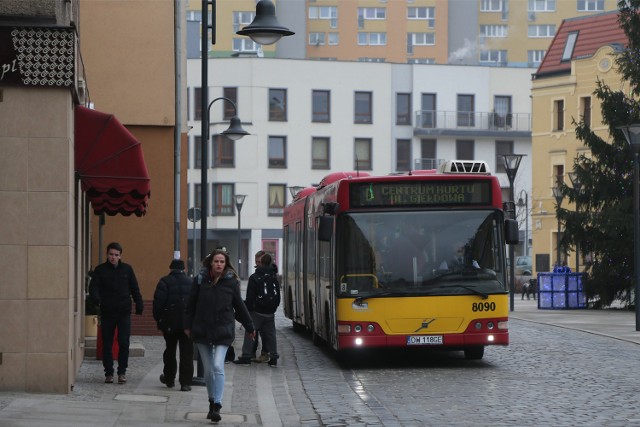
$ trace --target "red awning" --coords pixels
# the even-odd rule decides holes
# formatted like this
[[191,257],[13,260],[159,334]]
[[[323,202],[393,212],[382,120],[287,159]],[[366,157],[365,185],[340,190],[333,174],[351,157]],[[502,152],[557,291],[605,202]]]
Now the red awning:
[[115,215],[119,213],[126,216],[133,214],[140,216],[145,215],[150,195],[150,180],[144,159],[141,143],[112,115],[93,110],[80,106],[75,106],[75,169],[80,178],[82,189],[86,192],[96,214]]

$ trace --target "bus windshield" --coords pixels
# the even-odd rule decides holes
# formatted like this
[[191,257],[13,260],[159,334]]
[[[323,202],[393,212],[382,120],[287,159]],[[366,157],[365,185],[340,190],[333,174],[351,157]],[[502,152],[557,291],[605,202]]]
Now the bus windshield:
[[502,213],[495,209],[458,211],[382,212],[350,213],[341,216],[338,221],[338,297],[369,298],[379,296],[453,295],[474,294],[486,297],[492,293],[503,293],[507,290],[502,229]]

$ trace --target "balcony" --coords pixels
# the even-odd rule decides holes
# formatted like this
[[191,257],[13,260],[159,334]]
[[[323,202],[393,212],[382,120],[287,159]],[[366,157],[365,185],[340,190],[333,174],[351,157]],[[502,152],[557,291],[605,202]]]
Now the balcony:
[[433,110],[421,110],[416,112],[416,118],[414,130],[414,135],[418,136],[439,135],[444,135],[468,137],[531,137],[531,115],[527,113],[516,113],[500,114],[492,112],[441,111]]

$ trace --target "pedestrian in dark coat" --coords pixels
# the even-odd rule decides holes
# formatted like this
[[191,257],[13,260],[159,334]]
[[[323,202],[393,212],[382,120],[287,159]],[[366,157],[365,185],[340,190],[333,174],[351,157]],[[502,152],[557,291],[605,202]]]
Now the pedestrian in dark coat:
[[[183,318],[188,298],[190,294],[193,282],[185,273],[184,261],[175,258],[170,265],[171,270],[169,274],[161,278],[155,290],[153,304],[153,316],[158,324],[158,329],[162,330],[166,346],[163,356],[164,368],[159,380],[169,388],[175,387],[175,378],[177,373],[182,391],[190,391],[194,371],[193,362],[193,341],[184,333],[184,323]],[[180,355],[179,368],[176,359],[176,351],[179,345]]]
[[103,364],[105,375],[105,383],[113,383],[114,369],[112,349],[114,337],[117,329],[119,346],[117,371],[119,384],[126,383],[126,372],[128,365],[131,325],[132,298],[135,303],[135,315],[142,315],[144,306],[138,283],[133,268],[128,264],[121,261],[122,247],[118,242],[112,242],[107,247],[107,261],[94,269],[90,286],[92,298],[99,307],[100,315],[100,324],[103,343]]
[[236,319],[241,322],[250,337],[255,338],[254,326],[250,315],[241,297],[240,284],[237,273],[231,264],[228,254],[223,250],[217,249],[206,257],[203,263],[203,270],[195,277],[185,314],[185,333],[190,336],[196,344],[203,364],[205,381],[209,400],[209,411],[207,418],[215,422],[220,421],[220,410],[222,403],[225,376],[224,369],[225,356],[228,348],[233,342],[235,338],[235,323]]

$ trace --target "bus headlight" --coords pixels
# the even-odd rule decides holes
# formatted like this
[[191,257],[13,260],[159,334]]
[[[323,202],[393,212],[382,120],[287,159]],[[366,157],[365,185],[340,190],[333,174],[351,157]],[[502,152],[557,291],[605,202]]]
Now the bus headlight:
[[364,343],[363,342],[362,338],[356,338],[355,341],[354,340],[356,346],[360,346]]
[[376,327],[372,324],[369,324],[367,327],[367,331],[370,333],[374,332],[375,328]]
[[359,325],[355,325],[354,330],[357,334],[358,333],[362,331],[362,326],[358,324]]

